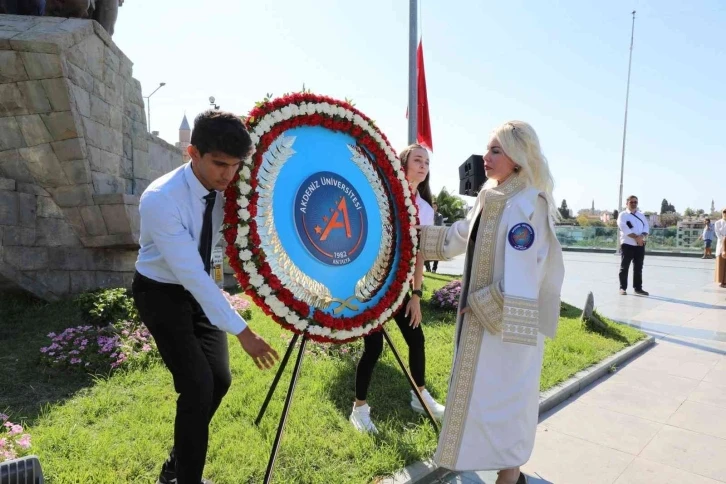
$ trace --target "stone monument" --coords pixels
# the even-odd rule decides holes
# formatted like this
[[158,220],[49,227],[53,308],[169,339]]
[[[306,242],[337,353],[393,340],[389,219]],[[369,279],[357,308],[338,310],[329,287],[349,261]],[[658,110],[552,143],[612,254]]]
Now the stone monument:
[[140,83],[132,77],[132,63],[118,48],[104,29],[92,20],[0,15],[0,290],[25,290],[47,300],[102,287],[130,286],[138,245],[139,223],[138,206],[139,196],[151,181],[182,164],[182,155],[179,149],[148,133]]

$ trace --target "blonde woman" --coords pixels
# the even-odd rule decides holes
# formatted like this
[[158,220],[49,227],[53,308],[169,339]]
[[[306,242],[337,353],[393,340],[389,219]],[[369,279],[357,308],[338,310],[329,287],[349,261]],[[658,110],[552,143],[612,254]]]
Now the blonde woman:
[[714,231],[717,238],[716,257],[716,261],[715,282],[719,283],[721,288],[726,288],[726,207],[722,211],[722,218],[714,223]]
[[527,478],[518,470],[531,456],[538,419],[539,383],[545,336],[554,337],[557,327],[564,270],[561,248],[556,238],[553,223],[558,215],[552,195],[553,181],[536,133],[528,123],[511,120],[493,131],[484,158],[484,168],[488,179],[467,218],[448,227],[422,227],[420,244],[425,260],[445,260],[465,252],[466,258],[455,336],[455,355],[442,430],[434,459],[439,466],[454,470],[499,470],[497,484],[525,483]]

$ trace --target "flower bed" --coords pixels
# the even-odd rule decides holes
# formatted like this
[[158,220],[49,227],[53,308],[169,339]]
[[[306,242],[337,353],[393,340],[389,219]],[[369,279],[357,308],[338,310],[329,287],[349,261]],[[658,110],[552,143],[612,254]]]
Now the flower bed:
[[431,301],[431,305],[444,309],[456,310],[458,307],[461,290],[461,280],[455,280],[448,283],[443,287],[434,292]]
[[27,451],[31,446],[31,436],[25,432],[23,427],[10,421],[8,415],[0,413],[0,462],[11,460],[27,455]]

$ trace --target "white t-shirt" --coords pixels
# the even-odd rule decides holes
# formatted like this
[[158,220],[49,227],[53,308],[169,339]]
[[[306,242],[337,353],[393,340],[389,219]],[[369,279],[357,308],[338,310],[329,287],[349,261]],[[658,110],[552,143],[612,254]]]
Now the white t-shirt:
[[433,208],[417,193],[416,199],[416,203],[418,210],[419,219],[420,225],[434,225],[434,218],[435,214]]

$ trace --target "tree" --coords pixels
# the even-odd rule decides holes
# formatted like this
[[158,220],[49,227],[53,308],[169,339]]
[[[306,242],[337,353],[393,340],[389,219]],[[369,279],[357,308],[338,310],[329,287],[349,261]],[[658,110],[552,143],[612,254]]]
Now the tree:
[[559,209],[558,210],[562,219],[564,220],[570,218],[569,210],[565,199],[563,199],[562,203]]
[[444,186],[434,200],[438,205],[438,212],[442,214],[446,219],[446,223],[450,223],[463,218],[466,216],[466,205],[464,200],[455,195],[449,193]]
[[699,209],[696,211],[696,215],[698,216],[702,216],[705,215],[705,210],[701,209]]
[[670,212],[674,212],[675,214],[676,210],[675,207],[666,200],[668,199],[663,199],[662,203],[661,204],[661,214],[669,213]]
[[686,217],[692,217],[696,214],[694,210],[689,207],[688,207],[684,210],[683,215]]
[[590,220],[584,215],[579,215],[576,220],[579,226],[583,227],[590,226],[591,224]]
[[617,219],[619,215],[618,210],[613,210],[612,217],[613,220],[617,220]]

